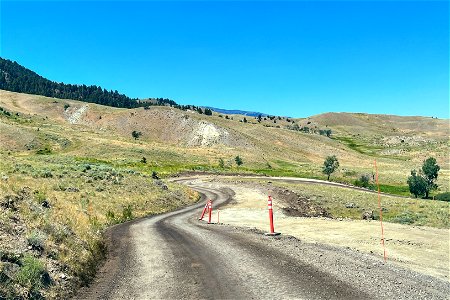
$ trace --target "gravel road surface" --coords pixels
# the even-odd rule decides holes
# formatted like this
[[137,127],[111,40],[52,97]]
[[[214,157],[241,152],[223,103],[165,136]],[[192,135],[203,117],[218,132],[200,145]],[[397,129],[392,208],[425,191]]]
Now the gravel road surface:
[[215,209],[231,199],[233,192],[229,189],[216,190],[197,186],[192,181],[184,180],[202,194],[202,201],[198,204],[170,213],[141,219],[111,227],[108,231],[109,256],[94,282],[88,287],[81,289],[73,299],[449,299],[450,283],[384,263],[375,257],[346,249],[317,244],[306,243],[289,236],[268,237],[256,230],[233,227],[220,224],[208,224],[197,219],[207,199],[212,199]]

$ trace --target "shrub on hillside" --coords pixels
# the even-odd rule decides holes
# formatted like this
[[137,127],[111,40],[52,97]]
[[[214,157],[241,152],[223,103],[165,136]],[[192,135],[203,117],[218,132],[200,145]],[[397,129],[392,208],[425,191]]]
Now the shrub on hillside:
[[16,277],[17,282],[24,287],[28,287],[31,291],[35,291],[45,286],[48,286],[51,282],[50,276],[48,274],[42,262],[35,258],[29,255],[27,255],[22,259],[21,263],[21,267]]
[[235,160],[235,162],[238,167],[242,165],[243,163],[243,161],[241,157],[240,156],[236,156],[234,160]]
[[118,223],[117,222],[117,220],[116,220],[114,212],[110,210],[108,210],[106,214],[107,223],[110,225]]
[[366,174],[362,175],[361,176],[359,179],[355,180],[354,185],[357,186],[365,188],[369,188],[371,187],[370,180],[370,176]]
[[219,160],[219,168],[222,168],[223,169],[225,165],[224,161],[221,157]]
[[28,237],[27,240],[28,245],[32,247],[33,250],[42,251],[43,251],[45,247],[46,235],[40,231],[34,229]]
[[142,133],[138,131],[132,131],[132,136],[136,141],[142,134]]
[[131,205],[127,205],[127,206],[123,208],[122,215],[122,222],[124,222],[133,219],[132,209]]
[[48,147],[43,148],[45,149],[40,149],[36,151],[36,154],[43,155],[47,155],[52,153],[51,149]]
[[398,223],[402,224],[409,225],[413,224],[417,222],[419,218],[418,218],[417,214],[407,211],[408,212],[404,212],[399,215],[395,217],[390,220],[391,222]]
[[445,192],[443,193],[437,194],[434,198],[435,200],[444,201],[450,202],[450,192]]

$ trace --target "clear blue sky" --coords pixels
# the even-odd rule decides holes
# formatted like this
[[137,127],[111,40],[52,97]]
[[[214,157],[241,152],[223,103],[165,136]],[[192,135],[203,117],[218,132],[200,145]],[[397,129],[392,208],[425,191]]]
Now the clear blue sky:
[[152,1],[123,2],[117,1],[85,1],[67,2],[7,1],[1,0],[1,43],[0,56],[14,60],[47,78],[60,82],[99,85],[108,89],[116,89],[132,97],[159,97],[170,98],[180,103],[259,111],[279,115],[302,117],[329,111],[361,112],[449,117],[449,1],[372,1],[294,1],[284,2],[228,1],[224,2]]

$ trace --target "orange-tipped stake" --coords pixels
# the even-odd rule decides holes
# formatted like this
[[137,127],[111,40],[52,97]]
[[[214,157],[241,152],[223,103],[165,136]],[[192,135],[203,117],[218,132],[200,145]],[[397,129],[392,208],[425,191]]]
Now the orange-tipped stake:
[[208,224],[209,224],[213,223],[211,222],[212,212],[212,201],[210,200],[208,204],[208,208],[209,212],[207,213],[209,213]]
[[269,215],[270,229],[270,233],[266,233],[265,235],[273,236],[281,234],[274,231],[273,212],[273,201],[271,196],[269,194],[268,199],[268,205]]
[[206,202],[208,203],[206,203],[201,215],[199,219],[199,220],[203,220],[203,218],[208,208],[208,205],[209,201]]
[[385,245],[384,233],[384,229],[382,220],[382,216],[381,197],[379,184],[378,177],[378,171],[377,167],[376,160],[374,160],[374,164],[376,173],[376,182],[378,190],[378,201],[380,217],[381,233],[381,242],[383,247],[384,259],[385,263],[387,261],[387,257]]

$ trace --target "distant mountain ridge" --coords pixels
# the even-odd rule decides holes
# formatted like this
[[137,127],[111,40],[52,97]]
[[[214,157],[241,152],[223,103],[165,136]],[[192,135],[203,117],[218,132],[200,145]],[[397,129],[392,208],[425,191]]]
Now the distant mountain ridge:
[[206,106],[205,108],[208,108],[215,112],[223,114],[229,114],[227,115],[235,114],[253,117],[256,117],[260,115],[263,117],[266,117],[270,115],[264,113],[247,111],[241,110],[231,110],[218,108]]

